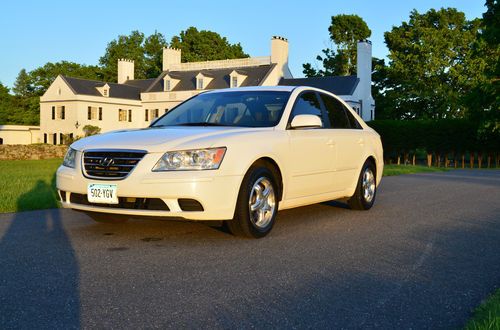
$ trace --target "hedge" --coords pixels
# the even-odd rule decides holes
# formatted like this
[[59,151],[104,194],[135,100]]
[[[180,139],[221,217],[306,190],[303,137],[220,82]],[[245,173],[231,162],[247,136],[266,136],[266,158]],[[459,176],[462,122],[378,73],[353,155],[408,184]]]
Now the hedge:
[[500,134],[497,132],[485,134],[478,123],[464,119],[450,119],[446,120],[410,120],[406,121],[396,120],[377,120],[368,122],[368,125],[375,129],[381,136],[384,149],[384,157],[386,163],[406,164],[411,163],[415,165],[419,152],[426,154],[426,162],[428,166],[442,166],[449,167],[452,160],[454,167],[465,167],[467,162],[469,167],[474,167],[477,163],[477,167],[499,167],[500,139]]

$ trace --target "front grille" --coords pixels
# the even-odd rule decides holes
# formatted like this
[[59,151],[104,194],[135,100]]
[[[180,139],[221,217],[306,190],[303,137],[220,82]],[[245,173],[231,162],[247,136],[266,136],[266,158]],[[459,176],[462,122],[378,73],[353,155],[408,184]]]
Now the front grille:
[[145,198],[123,197],[119,197],[119,204],[111,204],[93,203],[89,202],[86,194],[70,193],[70,203],[92,206],[127,209],[150,210],[170,211],[168,207],[161,199],[157,198]]
[[104,150],[91,150],[83,152],[84,174],[89,177],[109,179],[121,179],[127,176],[131,172],[146,153],[146,151],[138,150],[116,150],[112,151]]

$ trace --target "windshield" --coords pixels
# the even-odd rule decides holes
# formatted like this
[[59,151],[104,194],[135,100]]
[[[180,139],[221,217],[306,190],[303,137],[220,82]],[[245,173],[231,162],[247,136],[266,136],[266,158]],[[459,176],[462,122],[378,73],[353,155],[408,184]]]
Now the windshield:
[[176,107],[156,121],[151,127],[176,126],[221,126],[256,127],[271,127],[277,125],[282,115],[285,106],[289,98],[290,92],[277,91],[236,91],[232,92],[224,92],[199,94]]

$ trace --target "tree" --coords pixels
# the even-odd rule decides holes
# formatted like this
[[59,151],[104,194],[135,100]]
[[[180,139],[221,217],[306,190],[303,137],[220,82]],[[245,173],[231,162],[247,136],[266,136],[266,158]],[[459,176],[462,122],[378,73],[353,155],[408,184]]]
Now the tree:
[[181,31],[179,35],[172,37],[170,47],[182,49],[181,60],[184,62],[206,61],[213,60],[244,58],[250,56],[244,52],[240,43],[230,44],[226,37],[222,37],[216,32],[204,30],[199,31],[194,27],[189,27],[186,31]]
[[351,75],[356,73],[356,64],[357,42],[371,37],[371,31],[364,20],[357,15],[346,15],[342,14],[331,17],[331,24],[328,29],[330,35],[331,47],[322,50],[323,55],[318,55],[315,59],[321,63],[322,68],[313,68],[313,64],[307,63],[303,64],[303,72],[307,77],[317,76],[340,75]]
[[163,52],[163,48],[167,46],[167,43],[163,35],[160,33],[155,32],[155,33],[151,35],[145,39],[143,49],[144,47],[145,67],[145,73],[146,77],[151,78],[156,78],[161,74],[162,70]]
[[32,92],[31,80],[30,77],[25,69],[23,69],[25,68],[21,69],[18,75],[14,84],[13,92],[17,95],[22,96],[27,96],[31,94]]
[[464,105],[463,97],[469,93],[473,87],[482,82],[483,78],[482,72],[485,65],[484,59],[474,55],[473,49],[480,26],[480,20],[467,21],[464,14],[453,8],[437,10],[432,9],[422,15],[415,10],[411,12],[409,21],[393,27],[391,31],[385,33],[385,41],[389,50],[389,56],[388,83],[385,87],[385,96],[394,101],[392,112],[396,118],[402,119],[411,118],[459,118],[467,115],[467,109]]
[[106,48],[105,53],[99,60],[99,62],[102,67],[105,81],[117,81],[117,67],[118,59],[125,59],[134,60],[135,78],[140,79],[148,78],[146,74],[146,67],[143,44],[144,40],[144,33],[137,31],[133,31],[128,35],[121,35],[116,39],[109,42]]

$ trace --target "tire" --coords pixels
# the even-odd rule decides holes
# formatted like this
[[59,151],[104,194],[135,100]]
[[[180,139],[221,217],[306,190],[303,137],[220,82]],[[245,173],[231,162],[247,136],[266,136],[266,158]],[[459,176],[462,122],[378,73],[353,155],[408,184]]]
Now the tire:
[[125,216],[120,215],[103,213],[91,212],[89,212],[85,213],[95,221],[101,223],[110,223],[114,224],[123,223],[127,222],[128,218]]
[[374,164],[370,161],[366,161],[362,168],[361,172],[359,176],[358,181],[354,195],[347,201],[351,209],[358,210],[366,210],[370,209],[373,205],[375,201],[377,187],[376,186],[376,172]]
[[275,177],[270,169],[260,165],[251,167],[243,179],[238,196],[237,203],[233,220],[225,221],[225,225],[233,235],[251,238],[261,238],[267,235],[273,227],[277,213],[279,202],[278,188]]

